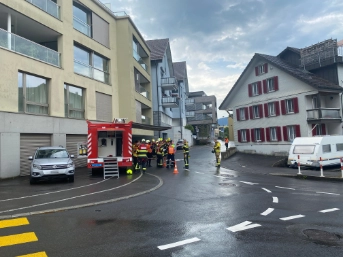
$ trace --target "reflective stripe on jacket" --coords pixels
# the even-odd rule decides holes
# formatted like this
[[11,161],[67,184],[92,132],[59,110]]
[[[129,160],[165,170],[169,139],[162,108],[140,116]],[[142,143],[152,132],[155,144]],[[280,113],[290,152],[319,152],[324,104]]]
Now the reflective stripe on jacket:
[[147,146],[145,144],[141,144],[138,148],[138,157],[147,157],[148,150],[147,152]]

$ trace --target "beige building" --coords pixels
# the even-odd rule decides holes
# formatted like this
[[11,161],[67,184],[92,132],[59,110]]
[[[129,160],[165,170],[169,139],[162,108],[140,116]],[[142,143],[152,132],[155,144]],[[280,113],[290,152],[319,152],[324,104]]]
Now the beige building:
[[[27,158],[32,155],[37,147],[49,145],[65,145],[69,152],[76,155],[75,166],[85,166],[86,158],[78,156],[78,144],[86,142],[87,134],[86,120],[111,121],[116,117],[125,118],[140,123],[151,124],[152,112],[150,74],[150,51],[143,38],[129,16],[124,13],[114,13],[97,0],[80,0],[76,1],[54,0],[39,1],[25,0],[0,0],[0,68],[1,72],[0,93],[0,178],[28,175],[30,163]],[[133,135],[154,135],[151,131],[134,130]]]

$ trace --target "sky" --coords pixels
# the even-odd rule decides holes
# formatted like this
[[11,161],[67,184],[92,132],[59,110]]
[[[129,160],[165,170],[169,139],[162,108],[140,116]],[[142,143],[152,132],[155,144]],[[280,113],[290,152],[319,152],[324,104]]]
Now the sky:
[[[277,55],[287,47],[303,48],[331,38],[339,40],[343,40],[343,0],[337,0],[100,0],[106,4],[110,4],[112,12],[125,11],[132,19],[145,40],[169,38],[170,42],[173,62],[186,61],[189,85],[190,91],[204,91],[208,95],[216,95],[218,108],[236,81],[255,53]],[[218,118],[227,117],[227,112],[218,110]]]

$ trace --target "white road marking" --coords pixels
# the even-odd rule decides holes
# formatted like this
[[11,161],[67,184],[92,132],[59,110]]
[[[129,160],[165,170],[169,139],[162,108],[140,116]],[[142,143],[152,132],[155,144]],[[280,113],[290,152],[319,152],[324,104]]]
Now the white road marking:
[[179,246],[195,242],[200,241],[200,239],[196,237],[194,238],[193,238],[181,241],[178,242],[165,245],[159,246],[157,247],[161,250],[163,250]]
[[243,222],[239,224],[232,226],[228,228],[226,228],[230,231],[235,232],[249,229],[261,226],[260,224],[252,224],[252,222],[248,221],[244,221],[246,222]]
[[265,216],[269,214],[274,211],[274,208],[268,208],[267,210],[262,213],[260,214],[264,216]]
[[273,203],[278,203],[278,197],[273,197]]
[[338,208],[331,208],[333,209],[328,209],[319,211],[319,212],[324,213],[336,211],[341,210]]
[[300,218],[305,217],[305,215],[293,215],[295,216],[283,217],[285,218],[280,218],[280,220],[285,220],[283,221],[290,220]]
[[198,172],[195,171],[195,173],[202,174],[204,173]]
[[245,181],[239,181],[242,183],[249,184],[250,185],[254,185],[259,183],[245,182],[247,181]]
[[336,195],[341,195],[339,194],[334,193],[322,192],[315,192],[319,194],[323,194]]
[[264,190],[269,193],[271,193],[271,191],[265,188],[261,188]]
[[285,187],[275,186],[276,188],[287,189],[292,190],[296,190],[293,188],[289,188]]

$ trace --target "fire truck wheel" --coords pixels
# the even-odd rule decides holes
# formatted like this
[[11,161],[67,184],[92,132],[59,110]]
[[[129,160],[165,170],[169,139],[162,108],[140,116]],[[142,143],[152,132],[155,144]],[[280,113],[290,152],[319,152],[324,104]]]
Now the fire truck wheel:
[[74,181],[74,175],[68,177],[68,182],[73,183]]

